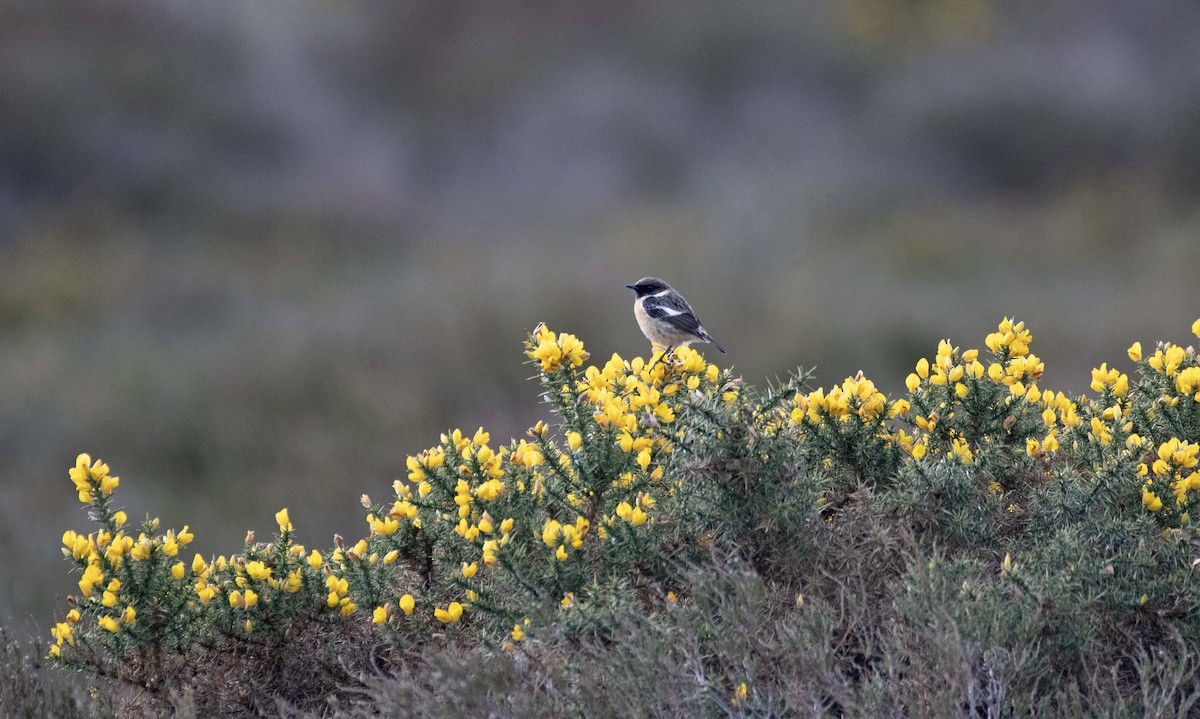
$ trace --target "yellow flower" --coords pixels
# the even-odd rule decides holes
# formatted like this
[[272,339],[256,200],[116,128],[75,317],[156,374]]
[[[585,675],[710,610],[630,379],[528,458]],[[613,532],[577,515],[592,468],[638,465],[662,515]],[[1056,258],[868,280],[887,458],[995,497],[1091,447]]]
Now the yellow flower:
[[947,458],[956,458],[965,464],[969,464],[973,462],[974,456],[966,440],[960,437],[955,437],[952,441],[952,445],[951,449],[947,454]]
[[397,519],[391,518],[380,520],[373,515],[369,515],[368,519],[372,530],[375,534],[383,536],[389,536],[397,532],[400,524]]
[[[500,544],[497,540],[491,539],[484,542],[482,546],[482,560],[486,566],[494,566],[497,561],[497,555]],[[508,539],[506,534],[505,540]]]
[[719,371],[716,365],[711,364],[707,366],[707,367],[704,373],[709,382],[717,382],[719,375]]
[[1200,319],[1198,319],[1192,324],[1191,329],[1192,333],[1200,339]]
[[122,615],[122,623],[127,626],[133,624],[136,620],[137,613],[133,606],[127,606]]
[[92,461],[90,455],[84,453],[77,456],[75,467],[70,470],[70,477],[78,492],[79,500],[84,503],[90,503],[92,499],[93,482],[107,475],[108,467],[99,460]]
[[250,589],[246,589],[244,596],[244,606],[248,608],[256,605],[258,601],[258,594]]
[[401,610],[407,615],[411,615],[415,607],[415,600],[411,594],[404,594],[399,600],[398,604]]
[[998,363],[992,363],[988,366],[987,373],[989,378],[994,382],[999,383],[1002,379],[1004,372],[1003,367]]
[[272,571],[270,568],[266,567],[264,563],[260,561],[250,561],[245,566],[245,571],[252,579],[259,580],[265,580],[270,578]]
[[386,623],[391,614],[390,607],[388,606],[378,606],[373,611],[373,623],[379,625]]
[[77,623],[78,618],[74,621],[70,621],[70,617],[68,617],[68,622],[58,623],[51,631],[56,640],[56,646],[65,643],[74,646],[75,642],[74,632],[71,626]]
[[139,538],[130,551],[131,556],[134,560],[141,561],[147,559],[150,555],[153,545],[152,541],[143,534]]
[[451,602],[445,610],[439,608],[435,608],[435,618],[443,624],[447,624],[460,621],[463,611],[463,606],[458,602]]
[[490,514],[485,511],[478,521],[477,526],[482,534],[491,534],[494,530],[494,525]]
[[478,568],[477,563],[470,563],[462,562],[461,569],[464,578],[470,579],[476,575]]
[[520,624],[514,624],[511,634],[512,638],[516,641],[520,641],[524,639],[525,634]]
[[736,689],[733,695],[731,702],[734,706],[738,706],[746,701],[748,697],[748,687],[746,682],[741,682]]
[[1163,507],[1161,499],[1144,487],[1142,495],[1142,501],[1144,505],[1149,511],[1154,512],[1159,510]]
[[200,600],[203,605],[208,605],[215,595],[217,590],[211,586],[203,586],[196,589],[197,594]]
[[564,545],[560,545],[557,549],[555,553],[555,557],[560,561],[565,561],[569,558]]
[[290,520],[287,507],[285,507],[275,514],[275,519],[281,532],[288,532],[293,531],[293,526]]
[[568,446],[574,451],[579,449],[582,443],[582,437],[580,433],[572,431],[566,433],[566,438]]
[[116,620],[109,616],[105,616],[100,619],[98,623],[101,628],[114,633],[120,630],[120,626]]
[[1135,342],[1128,348],[1127,353],[1131,360],[1136,362],[1142,360],[1142,347],[1140,342]]
[[357,608],[355,603],[353,602],[347,597],[342,599],[340,602],[340,610],[343,617],[347,617],[355,612]]
[[1056,437],[1054,430],[1051,430],[1042,441],[1042,448],[1044,452],[1051,453],[1056,452],[1059,448],[1059,443]]
[[104,581],[104,576],[102,571],[96,564],[89,564],[85,570],[79,582],[80,591],[84,597],[90,596],[94,590],[94,586]]
[[328,576],[326,580],[326,587],[333,593],[340,595],[345,595],[348,591],[348,581],[344,578],[339,578],[335,576]]
[[186,569],[184,563],[181,561],[173,565],[171,571],[173,577],[177,580],[181,580],[184,578]]
[[629,521],[635,526],[640,526],[647,521],[647,516],[641,507],[637,507],[632,510]]
[[544,525],[542,533],[542,540],[547,546],[552,547],[558,545],[561,534],[561,524],[555,520],[549,518]]
[[492,478],[480,484],[474,491],[476,497],[483,501],[489,502],[496,500],[506,488],[504,484],[497,478]]

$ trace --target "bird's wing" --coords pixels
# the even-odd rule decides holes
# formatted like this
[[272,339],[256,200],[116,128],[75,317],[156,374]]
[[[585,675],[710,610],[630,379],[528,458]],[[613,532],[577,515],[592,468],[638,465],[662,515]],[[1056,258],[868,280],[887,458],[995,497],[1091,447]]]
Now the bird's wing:
[[700,328],[700,322],[686,301],[676,293],[668,293],[661,296],[647,296],[643,302],[643,308],[647,315],[654,319],[667,322],[678,329],[691,334],[697,334]]

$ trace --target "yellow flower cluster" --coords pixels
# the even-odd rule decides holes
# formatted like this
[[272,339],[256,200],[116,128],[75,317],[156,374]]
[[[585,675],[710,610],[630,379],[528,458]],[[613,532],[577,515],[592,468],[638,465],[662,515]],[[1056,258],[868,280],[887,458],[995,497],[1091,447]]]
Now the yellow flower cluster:
[[181,546],[185,546],[192,541],[193,535],[186,527],[177,535],[172,531],[161,537],[149,537],[143,532],[136,541],[122,530],[113,534],[105,530],[83,536],[71,530],[66,531],[62,537],[63,555],[87,564],[84,575],[79,584],[81,593],[86,597],[92,594],[95,587],[102,583],[106,572],[112,572],[121,566],[127,554],[133,561],[143,561],[156,554],[174,558]]
[[1000,324],[997,332],[988,334],[985,339],[985,345],[994,353],[1001,356],[1019,357],[1028,354],[1028,348],[1031,341],[1031,334],[1025,327],[1024,322],[1014,322],[1006,316]]
[[584,539],[590,528],[590,522],[585,518],[579,515],[573,524],[563,524],[553,519],[548,519],[543,526],[541,537],[544,544],[555,550],[555,557],[561,561],[566,561],[569,557],[567,550],[568,546],[575,550],[580,550],[583,546]]
[[[1144,463],[1139,466],[1139,476],[1150,474],[1168,484],[1175,496],[1177,508],[1186,509],[1189,503],[1187,492],[1200,489],[1200,472],[1193,471],[1200,463],[1200,445],[1172,438],[1159,445],[1156,457],[1149,469]],[[1163,507],[1161,499],[1152,489],[1155,479],[1149,479],[1143,487],[1143,502],[1149,511],[1158,511]]]
[[[932,437],[942,424],[964,410],[959,406],[968,402],[969,412],[1001,412],[1009,416],[1012,423],[1027,408],[1039,411],[1047,432],[1039,438],[1026,438],[1025,451],[1031,456],[1051,454],[1059,450],[1059,438],[1065,429],[1079,424],[1078,405],[1063,393],[1042,390],[1037,385],[1045,370],[1044,362],[1031,352],[1032,335],[1024,323],[1004,317],[995,332],[986,335],[985,344],[994,356],[994,361],[984,365],[976,348],[961,351],[946,340],[940,341],[934,361],[921,358],[904,382],[922,411],[911,420],[917,432],[911,437],[902,430],[896,433],[897,444],[909,455],[921,460],[926,454]],[[975,449],[965,437],[946,429],[943,438],[946,458],[968,463],[973,462]],[[996,387],[1002,390],[1000,397],[996,396]]]
[[1092,369],[1090,387],[1094,392],[1101,393],[1111,390],[1116,397],[1124,397],[1129,391],[1129,379],[1127,375],[1119,372],[1116,368],[1108,368],[1107,363],[1102,363],[1100,367]]
[[435,608],[434,613],[436,620],[442,623],[446,624],[459,622],[463,614],[464,609],[462,604],[458,602],[450,602],[446,609],[439,608]]
[[539,362],[542,373],[551,373],[565,366],[580,367],[590,356],[584,349],[583,343],[574,335],[566,333],[558,334],[549,330],[541,323],[534,331],[534,340],[527,349],[526,354],[530,358]]
[[[1149,394],[1152,390],[1157,393],[1156,400],[1161,407],[1168,410],[1179,406],[1182,399],[1190,403],[1200,403],[1200,361],[1193,347],[1184,347],[1168,342],[1160,342],[1153,353],[1143,363],[1141,344],[1136,342],[1129,349],[1129,356],[1144,368],[1143,376],[1146,381],[1143,390]],[[1200,319],[1193,324],[1193,333],[1200,325]]]
[[331,574],[326,579],[326,585],[328,592],[326,603],[328,607],[338,609],[343,616],[348,616],[356,610],[357,606],[349,596],[349,583],[345,577],[340,578]]
[[[639,356],[628,362],[614,353],[603,367],[588,366],[574,388],[579,397],[592,408],[592,416],[600,430],[615,432],[615,442],[623,452],[634,455],[637,466],[654,481],[661,479],[662,466],[651,467],[659,456],[672,452],[671,442],[660,427],[673,423],[676,418],[673,402],[680,392],[700,394],[703,388],[710,391],[719,378],[719,369],[714,365],[707,364],[697,351],[688,346],[675,349],[670,359],[649,363]],[[567,434],[568,447],[576,451],[585,438],[577,432]]]
[[730,705],[736,708],[742,706],[747,702],[749,695],[748,687],[747,683],[745,681],[738,683],[738,685],[731,694]]
[[[86,536],[69,529],[62,535],[63,555],[74,561],[82,571],[78,585],[81,597],[75,601],[79,606],[68,613],[66,622],[57,624],[52,632],[56,642],[51,651],[52,656],[61,656],[63,644],[75,646],[76,628],[83,617],[82,609],[96,616],[96,626],[110,633],[116,633],[135,625],[138,613],[132,603],[140,599],[126,593],[129,589],[117,574],[128,577],[126,562],[142,563],[163,558],[164,563],[192,541],[194,536],[186,526],[180,532],[170,531],[157,536],[158,519],[149,521],[146,529],[153,534],[139,533],[136,539],[125,530],[127,519],[124,511],[109,512],[107,502],[118,485],[118,478],[109,474],[109,467],[97,458],[94,462],[88,454],[80,454],[69,474],[81,500],[92,506],[103,528]],[[177,582],[184,578],[183,562],[177,562],[168,569],[169,576]]]
[[119,477],[109,475],[109,466],[98,459],[93,462],[87,453],[78,455],[75,467],[70,470],[70,477],[78,492],[79,502],[86,504],[92,503],[98,496],[108,498],[119,485]]
[[[640,526],[646,523],[648,519],[647,512],[655,506],[656,502],[649,494],[639,493],[634,503],[622,502],[617,505],[615,512],[616,517],[629,523],[634,526]],[[612,518],[607,520],[611,527]]]
[[1176,389],[1179,394],[1183,396],[1191,396],[1194,401],[1200,402],[1200,367],[1194,366],[1189,366],[1179,371],[1175,380]]
[[[881,416],[888,408],[886,397],[876,389],[875,384],[860,372],[855,377],[847,377],[840,386],[835,386],[826,394],[823,388],[819,388],[806,395],[799,393],[794,398],[795,405],[790,418],[792,423],[818,425],[826,418],[838,422],[854,417],[865,423],[871,423]],[[908,401],[902,400],[891,407],[893,415],[907,412]]]
[[1150,367],[1157,372],[1167,377],[1174,377],[1187,357],[1186,350],[1182,347],[1169,343],[1163,343],[1147,361]]
[[[375,506],[365,497],[370,546],[384,553],[384,564],[418,534],[464,542],[454,552],[462,561],[454,585],[464,597],[432,609],[439,623],[456,623],[476,606],[480,591],[487,591],[488,568],[517,571],[502,561],[507,544],[536,540],[550,549],[554,568],[585,551],[593,537],[607,542],[615,522],[634,529],[648,525],[655,501],[644,488],[663,479],[665,460],[672,451],[672,428],[680,402],[709,398],[732,399],[718,386],[719,370],[691,348],[683,347],[654,363],[640,357],[627,361],[615,354],[601,366],[583,366],[589,355],[576,337],[539,327],[527,346],[527,354],[539,368],[548,395],[571,421],[563,430],[564,448],[557,445],[546,422],[538,422],[525,437],[495,450],[489,446],[490,437],[482,428],[472,435],[457,429],[441,436],[441,444],[406,459],[407,481],[394,482],[395,499],[390,506]],[[372,622],[389,623],[394,615],[386,601],[373,601]],[[616,461],[620,469],[598,473],[595,468],[597,450],[606,462]],[[530,555],[525,545],[512,556],[519,562]],[[612,487],[596,487],[597,479]]]
[[57,623],[51,630],[51,634],[55,642],[49,649],[49,656],[57,658],[62,657],[62,648],[64,644],[71,647],[76,646],[76,637],[74,627],[81,621],[81,612],[77,609],[72,609],[67,614],[66,621]]
[[1030,457],[1053,454],[1060,449],[1059,439],[1060,433],[1079,424],[1081,420],[1078,414],[1078,404],[1061,392],[1046,391],[1040,392],[1039,405],[1042,409],[1041,418],[1047,429],[1045,436],[1040,440],[1031,437],[1026,440],[1026,452]]

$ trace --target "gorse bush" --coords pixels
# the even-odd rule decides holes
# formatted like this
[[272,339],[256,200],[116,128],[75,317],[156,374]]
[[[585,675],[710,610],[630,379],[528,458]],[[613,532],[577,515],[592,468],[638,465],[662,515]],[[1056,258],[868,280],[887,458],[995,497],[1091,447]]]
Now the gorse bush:
[[862,373],[828,389],[809,389],[804,372],[760,392],[691,350],[593,365],[579,338],[538,327],[525,345],[554,420],[535,424],[523,438],[495,447],[486,431],[445,433],[437,445],[412,456],[385,502],[362,496],[368,536],[321,550],[295,544],[287,508],[277,513],[278,533],[266,544],[249,535],[238,555],[186,558],[190,529],[161,531],[157,519],[132,528],[113,500],[120,481],[102,461],[81,454],[69,474],[95,528],[63,535],[64,553],[81,578],[49,651],[57,662],[125,683],[127,710],[195,712],[204,715],[291,711],[461,716],[871,714],[998,716],[1077,713],[1176,716],[1200,706],[1196,653],[1200,646],[1200,539],[1188,515],[1200,492],[1200,363],[1193,349],[1161,342],[1150,357],[1131,346],[1137,380],[1104,363],[1092,373],[1092,396],[1073,397],[1042,387],[1043,365],[1023,324],[1005,319],[985,341],[988,355],[944,342],[906,380],[908,395],[889,401]]

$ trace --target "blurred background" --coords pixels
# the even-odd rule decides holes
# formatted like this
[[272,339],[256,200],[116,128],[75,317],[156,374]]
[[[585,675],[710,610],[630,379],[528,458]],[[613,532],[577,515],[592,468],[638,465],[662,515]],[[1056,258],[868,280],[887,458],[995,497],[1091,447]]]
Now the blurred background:
[[62,530],[88,527],[66,474],[78,451],[105,458],[123,481],[118,498],[131,517],[160,516],[168,528],[191,524],[199,553],[237,552],[246,529],[270,536],[274,511],[287,505],[302,542],[327,548],[335,531],[352,538],[365,534],[359,494],[382,498],[410,455],[451,427],[488,427],[496,444],[545,417],[520,347],[538,321],[580,335],[595,358],[646,353],[624,284],[658,274],[682,291],[730,354],[717,357],[756,384],[814,364],[824,386],[862,369],[890,393],[942,337],[977,348],[1004,314],[1027,320],[1048,369],[1043,386],[1084,392],[1090,367],[1107,360],[1128,371],[1131,340],[1190,342],[1200,266],[1200,6],[1190,0],[1136,2],[944,0],[530,2],[517,4],[424,0],[390,3],[266,1],[59,3],[19,0],[0,6],[0,540],[0,617],[42,635],[76,585],[58,551]]

